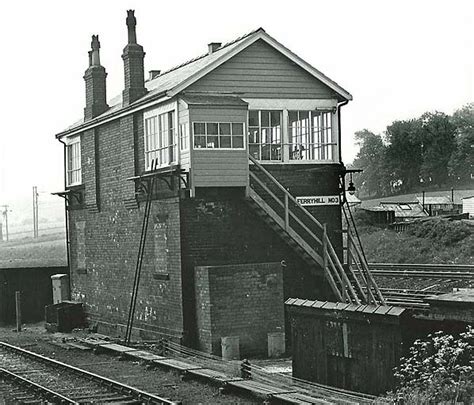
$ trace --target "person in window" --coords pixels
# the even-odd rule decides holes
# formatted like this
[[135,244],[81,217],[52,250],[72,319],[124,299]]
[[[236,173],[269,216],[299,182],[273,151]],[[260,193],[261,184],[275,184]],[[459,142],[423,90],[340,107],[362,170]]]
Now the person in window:
[[292,153],[294,161],[295,160],[302,160],[303,158],[303,153],[305,149],[303,145],[301,144],[297,144],[294,149]]

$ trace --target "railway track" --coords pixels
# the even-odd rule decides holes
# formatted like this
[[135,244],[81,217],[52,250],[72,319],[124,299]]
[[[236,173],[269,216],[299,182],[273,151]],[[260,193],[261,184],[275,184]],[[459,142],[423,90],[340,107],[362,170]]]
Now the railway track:
[[0,341],[0,381],[3,381],[0,399],[2,395],[12,403],[33,403],[89,404],[93,403],[112,404],[181,404],[174,401],[154,395],[107,378],[9,344]]
[[370,263],[369,267],[373,275],[378,276],[396,277],[401,276],[410,277],[443,279],[460,280],[474,280],[474,266],[470,265],[448,265],[426,264],[406,264],[384,263]]

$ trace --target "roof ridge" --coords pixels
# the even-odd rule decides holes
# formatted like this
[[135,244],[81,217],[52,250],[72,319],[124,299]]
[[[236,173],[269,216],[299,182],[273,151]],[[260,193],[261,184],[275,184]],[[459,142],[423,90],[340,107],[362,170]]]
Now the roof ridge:
[[[167,74],[180,68],[190,64],[207,56],[209,56],[209,52],[201,55],[188,60],[165,71],[156,76],[155,79],[159,78]],[[265,32],[265,30],[261,27],[260,27],[256,29],[231,41],[226,43],[220,47],[217,51],[219,51],[244,39],[258,32]]]

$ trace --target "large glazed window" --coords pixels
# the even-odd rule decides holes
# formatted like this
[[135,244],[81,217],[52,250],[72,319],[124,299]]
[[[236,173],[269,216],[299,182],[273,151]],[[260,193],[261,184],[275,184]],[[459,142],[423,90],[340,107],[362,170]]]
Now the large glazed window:
[[193,122],[194,149],[206,148],[207,149],[244,149],[244,123],[216,122]]
[[251,110],[249,113],[249,130],[248,134],[249,144],[249,154],[258,160],[277,161],[282,161],[282,111],[269,111],[263,110],[259,111]]
[[151,169],[152,160],[157,160],[157,167],[167,166],[176,162],[177,158],[175,133],[174,122],[174,111],[170,111],[159,115],[155,115],[145,118],[145,164],[147,170]]
[[337,144],[333,142],[332,125],[332,113],[327,111],[288,111],[288,118],[289,156],[290,160],[333,160],[333,146]]
[[82,183],[81,163],[81,158],[80,135],[72,138],[68,138],[66,142],[66,153],[67,157],[66,178],[67,186],[71,186],[78,185]]

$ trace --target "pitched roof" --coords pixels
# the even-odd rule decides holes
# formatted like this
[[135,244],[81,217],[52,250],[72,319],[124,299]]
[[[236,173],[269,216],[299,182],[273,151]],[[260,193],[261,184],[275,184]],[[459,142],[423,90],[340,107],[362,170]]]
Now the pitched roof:
[[149,93],[125,108],[122,108],[122,94],[111,99],[108,103],[110,107],[106,112],[90,121],[85,122],[81,119],[55,136],[59,137],[81,131],[117,114],[133,108],[164,97],[172,97],[231,58],[238,53],[260,39],[266,42],[337,93],[344,99],[352,100],[351,94],[326,76],[285,47],[265,32],[262,27],[225,44],[210,54],[208,53],[201,55],[161,73],[153,79],[144,83]]
[[424,210],[422,206],[419,202],[380,202],[380,206],[395,211],[395,217],[411,218],[414,217],[424,217],[429,216]]
[[418,201],[418,202],[422,203],[424,202],[425,205],[448,205],[446,204],[452,205],[453,203],[450,197],[446,196],[425,196],[424,201],[423,201],[423,197],[416,197]]

